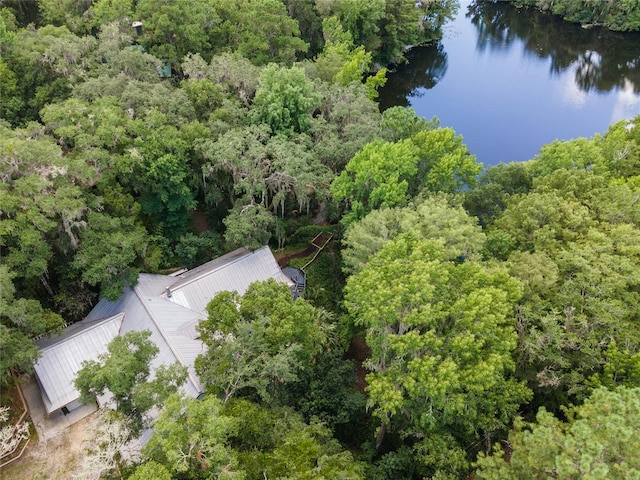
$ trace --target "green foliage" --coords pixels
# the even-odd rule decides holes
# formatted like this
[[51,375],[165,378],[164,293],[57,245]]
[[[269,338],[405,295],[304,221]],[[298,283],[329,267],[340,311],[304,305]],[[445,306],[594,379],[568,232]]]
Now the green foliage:
[[275,220],[272,214],[260,205],[252,204],[238,207],[230,211],[223,221],[225,225],[226,229],[224,236],[227,245],[232,248],[236,248],[245,247],[249,249],[255,249],[268,243],[272,236],[275,229]]
[[594,388],[604,386],[610,389],[614,389],[617,385],[636,386],[640,386],[640,353],[631,351],[627,348],[619,348],[614,339],[608,346],[605,355],[605,361],[602,374],[594,374],[590,381]]
[[514,238],[521,249],[528,250],[539,249],[545,251],[561,248],[566,242],[572,241],[585,234],[593,224],[593,219],[590,218],[588,208],[572,199],[566,198],[555,192],[543,193],[533,192],[525,196],[515,196],[510,199],[509,205],[502,216],[495,223],[496,227],[509,234]]
[[79,1],[73,0],[38,0],[39,9],[45,23],[59,26],[64,25],[71,31],[77,34],[83,34],[89,31],[86,19],[86,14],[92,3],[88,0]]
[[20,112],[24,107],[24,99],[21,98],[16,74],[8,67],[4,59],[0,58],[0,117],[14,125],[18,124],[20,120]]
[[299,67],[283,67],[276,64],[269,64],[260,74],[259,84],[254,101],[253,114],[256,122],[261,122],[269,125],[273,132],[291,135],[308,131],[310,126],[312,109],[318,105],[319,100],[312,82],[307,78],[303,69]]
[[214,110],[222,106],[224,97],[221,85],[217,84],[210,80],[205,78],[189,78],[181,81],[181,87],[187,94],[190,100],[193,104],[199,119],[206,120]]
[[16,298],[16,290],[12,280],[16,275],[5,265],[0,264],[0,347],[2,351],[0,358],[0,385],[6,386],[12,372],[31,372],[39,354],[32,337],[58,331],[64,324],[64,320],[58,315],[43,308],[38,301],[21,298]]
[[[590,377],[600,378],[608,385],[627,384],[636,386],[637,378],[633,373],[633,357],[638,351],[638,340],[635,332],[636,310],[627,306],[637,303],[636,281],[632,272],[637,271],[638,259],[635,246],[628,243],[638,232],[625,224],[610,229],[607,234],[591,231],[581,241],[567,244],[566,249],[560,252],[547,251],[548,258],[536,252],[536,270],[529,270],[523,265],[515,270],[522,259],[512,253],[513,271],[524,279],[532,293],[520,309],[522,372],[543,392],[555,392],[562,397],[562,391],[581,400],[589,392]],[[622,359],[611,342],[626,346],[626,361]]]
[[150,372],[150,362],[158,353],[158,347],[149,339],[150,331],[131,331],[116,337],[108,346],[108,352],[99,356],[98,360],[85,361],[75,380],[75,386],[80,393],[82,401],[86,403],[94,402],[96,397],[108,392],[112,394],[116,409],[125,416],[134,435],[140,432],[146,423],[144,416],[152,407],[160,405],[183,384],[187,375],[187,369],[179,364],[168,366],[162,365],[155,370],[154,380],[148,380]]
[[398,106],[387,109],[383,112],[380,125],[381,137],[387,141],[394,142],[412,137],[422,131],[439,128],[440,124],[439,120],[435,117],[428,121],[423,118],[418,116],[413,109]]
[[212,50],[210,31],[221,21],[212,3],[207,0],[195,0],[187,4],[178,0],[139,0],[136,5],[135,16],[143,22],[143,35],[140,41],[152,54],[159,58],[167,58],[175,67],[188,52],[200,52],[206,55]]
[[346,87],[335,83],[330,85],[323,84],[319,86],[322,98],[319,108],[320,114],[312,120],[310,134],[312,138],[312,150],[322,163],[330,168],[334,173],[340,173],[349,160],[368,143],[376,139],[379,128],[380,114],[377,106],[368,95],[368,88],[358,83],[352,83]]
[[492,218],[501,214],[506,207],[508,198],[515,194],[526,194],[532,189],[532,178],[527,168],[527,164],[523,162],[513,162],[506,164],[499,164],[488,168],[479,176],[478,180],[468,191],[464,192],[464,205],[471,215],[476,216],[484,226],[488,224]]
[[[66,98],[70,92],[70,84],[83,76],[83,72],[91,63],[89,57],[96,44],[95,39],[89,36],[79,37],[73,34],[65,27],[56,27],[48,25],[40,28],[19,29],[16,33],[15,42],[9,46],[8,51],[3,57],[7,66],[20,81],[17,85],[19,89],[20,103],[23,107],[19,114],[20,121],[15,123],[23,124],[28,121],[37,119],[39,110],[49,102]],[[11,73],[6,80],[11,78]]]
[[316,2],[316,8],[323,18],[334,16],[338,19],[344,30],[350,33],[353,40],[353,44],[358,46],[362,45],[368,51],[374,51],[381,46],[378,23],[384,18],[385,6],[385,0],[375,0],[371,1],[359,0],[344,0],[340,1],[330,0]]
[[346,361],[342,359],[342,352],[336,349],[321,353],[311,369],[301,374],[298,382],[293,385],[290,391],[296,410],[302,413],[307,421],[316,418],[323,422],[334,434],[338,439],[351,444],[356,443],[356,434],[353,430],[353,425],[358,424],[365,414],[366,397],[355,388],[355,373],[353,361]]
[[172,480],[171,474],[169,470],[161,464],[154,461],[148,461],[137,467],[133,474],[129,478],[129,480]]
[[602,141],[603,160],[607,170],[616,178],[633,178],[640,175],[640,130],[636,127],[635,119],[631,121],[620,121],[615,124],[610,126]]
[[640,475],[640,462],[636,452],[640,447],[637,434],[640,415],[640,389],[621,387],[611,392],[603,388],[595,390],[583,405],[566,409],[568,420],[563,423],[543,408],[537,413],[536,423],[526,423],[520,420],[516,422],[514,430],[510,432],[509,439],[510,450],[509,461],[505,460],[504,450],[497,444],[492,456],[481,456],[478,461],[478,477],[486,479],[535,479],[548,478],[569,479],[580,478],[605,479],[628,479]]
[[[367,51],[374,53],[374,61],[383,64],[398,63],[403,60],[406,46],[422,45],[441,36],[441,28],[446,21],[453,19],[459,6],[457,0],[448,0],[436,2],[429,1],[418,3],[405,0],[377,0],[373,1],[357,0],[318,0],[315,8],[324,20],[335,18],[333,25],[337,22],[349,35],[354,45],[358,46],[362,45]],[[323,30],[326,39],[334,29],[328,30],[323,22]]]
[[323,232],[330,233],[335,233],[336,227],[335,225],[327,225],[329,226],[311,224],[313,225],[306,225],[296,229],[295,231],[288,240],[291,246],[308,246],[312,239]]
[[345,272],[351,274],[359,273],[365,266],[368,260],[382,248],[384,244],[402,233],[411,232],[420,238],[441,240],[445,247],[445,255],[448,260],[471,259],[480,251],[485,237],[476,221],[450,199],[444,196],[433,196],[421,201],[417,200],[407,207],[375,210],[358,222],[350,225],[345,232],[343,240],[344,247],[342,254]]
[[184,267],[190,269],[202,264],[218,256],[223,253],[221,243],[221,239],[217,233],[206,231],[198,235],[188,233],[182,236],[175,247],[175,255]]
[[304,0],[283,0],[289,16],[298,22],[300,32],[300,36],[305,42],[309,44],[309,48],[305,55],[306,58],[312,58],[322,50],[322,45],[324,41],[322,29],[322,21],[316,9],[314,4]]
[[309,367],[328,339],[322,324],[323,314],[301,298],[294,301],[287,286],[271,280],[267,282],[253,283],[240,299],[236,293],[223,293],[216,296],[206,308],[210,316],[197,327],[201,338],[207,347],[207,352],[197,357],[195,365],[199,376],[208,389],[221,396],[225,402],[241,393],[252,393],[265,402],[277,404],[281,399],[283,384],[297,380],[299,372]]
[[[225,94],[233,96],[245,107],[249,107],[257,89],[260,72],[260,68],[253,65],[248,59],[236,54],[223,53],[214,56],[208,65],[199,54],[189,54],[183,59],[182,67],[185,74],[191,78],[197,80],[206,78],[222,89]],[[246,111],[242,111],[242,117],[246,117]],[[246,124],[246,119],[242,118],[242,124]]]
[[[352,366],[338,357],[346,338],[338,338],[331,315],[310,305],[351,313],[341,324],[366,329],[370,348],[369,406],[380,426],[380,447],[366,478],[459,478],[467,474],[469,459],[508,426],[518,405],[529,397],[526,389],[512,378],[514,372],[536,392],[529,412],[544,404],[557,413],[559,405],[585,400],[595,387],[638,386],[640,345],[638,333],[640,137],[639,120],[618,122],[605,135],[546,145],[532,162],[491,167],[475,182],[481,168],[454,131],[417,117],[411,109],[391,108],[381,114],[372,98],[384,78],[384,68],[371,76],[372,66],[400,60],[406,47],[432,41],[457,8],[456,1],[365,0],[295,0],[97,1],[43,0],[34,5],[11,1],[0,13],[0,113],[5,121],[0,126],[0,314],[1,372],[29,371],[37,353],[31,337],[56,330],[63,320],[42,306],[53,304],[70,319],[81,317],[99,290],[113,300],[145,269],[153,271],[174,261],[192,267],[220,253],[217,235],[189,233],[191,209],[205,213],[216,230],[224,226],[226,247],[261,247],[275,235],[282,246],[298,215],[337,221],[337,201],[347,205],[344,262],[352,277],[342,306],[341,252],[329,247],[308,269],[308,300],[293,302],[286,287],[258,286],[243,297],[223,292],[210,307],[202,336],[209,349],[197,366],[208,388],[228,401],[224,406],[172,400],[152,455],[132,478],[364,478],[362,466],[338,447],[319,417],[345,441],[356,443],[372,429],[360,396],[352,387]],[[150,382],[148,364],[155,351],[147,338],[127,339],[78,378],[88,395],[108,390],[138,429],[147,410],[160,403],[184,379],[179,368],[159,369]],[[578,21],[633,29],[637,2],[558,0],[537,3]],[[157,76],[163,59],[169,60],[176,77],[168,81]],[[459,198],[486,229],[485,236],[458,204]],[[290,238],[298,242],[324,227],[307,227]],[[143,36],[133,37],[132,20],[143,21]],[[237,401],[239,395],[261,401],[270,408]],[[297,407],[309,423],[290,410],[277,408],[278,403]],[[428,192],[455,193],[456,197],[429,197]],[[53,24],[26,27],[31,18]]]
[[2,318],[2,323],[0,323],[0,345],[3,353],[0,362],[0,370],[2,377],[0,384],[6,387],[11,377],[11,372],[31,372],[36,361],[39,355],[38,349],[30,338],[23,333],[7,324],[6,318]]
[[101,293],[104,297],[114,301],[122,295],[123,288],[135,285],[140,270],[142,258],[149,240],[145,229],[130,219],[123,217],[112,217],[99,213],[89,213],[87,227],[81,234],[79,247],[73,261],[73,266],[80,274],[83,280],[91,285],[100,285]]
[[[306,287],[304,295],[309,302],[316,307],[324,309],[337,315],[343,313],[342,302],[344,282],[344,277],[340,269],[341,263],[341,253],[337,248],[337,246],[333,240],[316,258],[305,270],[306,278]],[[310,256],[305,258],[292,260],[291,265],[300,268],[313,258]],[[340,341],[343,343],[351,340],[340,337]]]
[[[203,400],[185,399],[177,395],[171,395],[166,401],[160,415],[154,425],[153,434],[143,449],[144,456],[156,464],[153,469],[165,470],[170,478],[178,477],[188,479],[213,478],[228,480],[243,480],[245,476],[238,466],[236,455],[228,445],[228,438],[235,433],[237,421],[222,411],[222,403],[214,396],[207,396]],[[136,469],[136,475],[149,474],[143,466]]]
[[445,22],[454,19],[460,4],[457,0],[412,2],[405,0],[386,0],[385,17],[379,22],[380,28],[381,49],[377,53],[378,59],[385,62],[399,63],[403,60],[406,47],[425,44],[433,41],[443,35],[441,29]]
[[[525,167],[535,179],[530,185],[524,172],[509,176],[514,183],[505,183],[507,191],[516,187],[513,194],[494,203],[504,205],[486,217],[490,228],[485,250],[487,256],[509,261],[511,273],[523,281],[525,293],[518,307],[517,319],[520,340],[518,374],[529,382],[536,394],[536,406],[545,405],[553,411],[568,401],[579,402],[587,396],[593,387],[602,384],[636,386],[634,359],[639,349],[634,327],[638,313],[628,306],[636,303],[638,253],[631,239],[638,235],[638,207],[629,197],[634,188],[623,179],[612,180],[621,170],[613,170],[602,154],[605,143],[607,151],[618,151],[636,143],[616,126],[608,137],[552,144]],[[502,170],[514,172],[521,170],[505,166]],[[496,186],[505,181],[504,177],[495,182]]]
[[206,140],[198,146],[206,161],[203,168],[206,182],[205,193],[218,204],[225,200],[234,205],[223,222],[226,227],[225,238],[229,246],[245,246],[256,248],[268,242],[272,235],[277,234],[279,245],[283,244],[286,232],[273,215],[299,214],[304,211],[309,212],[313,202],[326,200],[332,173],[327,167],[321,164],[305,143],[301,143],[281,136],[272,136],[269,128],[265,125],[242,128],[231,128],[216,140]]
[[143,212],[155,219],[154,223],[160,225],[166,237],[175,238],[185,231],[190,212],[196,207],[195,195],[186,182],[189,177],[189,172],[186,167],[184,158],[171,154],[165,154],[151,161],[146,172],[145,184],[146,188],[140,200]]
[[350,160],[345,169],[333,182],[331,188],[332,195],[339,201],[346,201],[351,209],[352,216],[347,219],[351,221],[357,220],[372,210],[384,206],[391,207],[402,206],[407,202],[409,193],[409,182],[417,173],[418,151],[411,141],[405,140],[394,143],[389,143],[378,140],[368,144]]
[[590,26],[601,25],[615,31],[635,31],[640,30],[640,6],[632,0],[623,0],[615,2],[609,2],[604,0],[507,0],[522,4],[534,5],[543,10],[549,10],[553,13],[561,16],[567,21]]
[[[372,63],[372,56],[371,52],[366,51],[364,46],[354,47],[350,33],[344,31],[335,16],[323,21],[323,31],[326,39],[324,48],[313,64],[322,80],[346,86],[354,82],[361,82],[364,76],[370,71]],[[365,82],[368,98],[377,98],[377,88],[383,86],[386,82],[386,69],[381,69],[375,75],[367,77]]]
[[290,65],[296,59],[296,55],[308,51],[308,45],[300,38],[300,29],[297,21],[289,16],[285,5],[280,0],[217,0],[216,8],[222,20],[219,33],[221,38],[217,41],[225,48],[251,60],[255,65],[265,65],[271,62]]
[[[383,121],[383,128],[392,128],[399,132],[406,130],[419,130],[410,137],[392,143],[376,140],[368,144],[351,159],[339,177],[334,180],[331,189],[332,194],[337,200],[346,202],[350,209],[343,219],[343,223],[347,225],[360,219],[369,212],[383,206],[390,207],[403,206],[423,191],[453,193],[465,186],[472,186],[482,167],[468,151],[461,138],[451,128],[423,129],[420,123],[411,127],[411,118],[394,119],[387,116],[387,122]],[[401,134],[390,132],[390,136],[395,137]]]
[[91,5],[89,12],[90,13],[91,23],[95,26],[100,26],[114,22],[120,22],[126,25],[127,28],[131,28],[131,20],[134,19],[134,0],[95,0]]
[[412,136],[411,140],[418,149],[419,154],[418,173],[410,187],[414,196],[424,188],[434,192],[452,193],[460,189],[464,186],[472,187],[482,168],[482,164],[476,162],[475,156],[471,155],[463,141],[461,136],[457,136],[451,128],[440,128],[428,130],[424,129]]
[[414,235],[404,234],[389,242],[366,265],[360,273],[349,278],[345,291],[345,305],[356,323],[365,327],[367,343],[371,349],[368,378],[369,406],[384,425],[395,426],[403,435],[429,438],[433,435],[451,435],[451,440],[427,446],[429,454],[421,457],[432,474],[439,470],[458,475],[464,472],[459,463],[440,468],[436,460],[442,455],[454,455],[457,449],[467,450],[475,443],[489,440],[496,432],[508,426],[520,404],[528,400],[531,392],[512,377],[515,367],[511,354],[516,346],[517,335],[510,316],[514,302],[520,297],[520,285],[502,268],[471,262],[456,263],[447,261],[442,243],[434,240],[418,240]]
[[261,480],[267,478],[318,480],[328,479],[349,480],[359,480],[364,478],[362,464],[354,460],[351,453],[341,449],[340,445],[333,439],[329,430],[322,423],[315,421],[306,424],[299,414],[287,408],[274,408],[268,409],[244,400],[235,400],[226,405],[225,413],[235,418],[238,423],[237,434],[230,441],[238,453],[239,461],[246,473],[247,480]]
[[24,129],[12,130],[0,127],[3,133],[0,143],[1,173],[3,181],[0,185],[0,244],[6,249],[2,261],[26,279],[39,277],[46,273],[55,253],[78,249],[78,232],[85,224],[84,217],[92,195],[83,188],[93,172],[91,168],[63,156],[60,149],[53,140],[45,135],[41,126],[31,123]]

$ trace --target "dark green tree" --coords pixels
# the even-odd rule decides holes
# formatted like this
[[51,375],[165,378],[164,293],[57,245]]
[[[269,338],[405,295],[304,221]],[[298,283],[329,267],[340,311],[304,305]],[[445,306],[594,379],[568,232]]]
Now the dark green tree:
[[178,0],[141,0],[136,3],[135,18],[143,22],[143,35],[140,40],[150,53],[159,58],[169,60],[174,68],[178,66],[183,57],[188,53],[199,53],[209,58],[213,49],[211,41],[212,33],[219,27],[221,20],[212,2],[207,0],[195,0],[187,4]]
[[73,267],[79,274],[84,281],[93,286],[100,286],[101,295],[113,301],[117,300],[123,293],[123,288],[135,285],[138,275],[141,271],[142,263],[149,240],[146,230],[131,219],[124,217],[112,217],[98,212],[88,214],[88,225],[81,235],[79,248],[73,260]]
[[39,335],[49,334],[60,330],[65,325],[62,317],[42,307],[37,300],[21,298],[16,298],[16,290],[12,280],[16,275],[5,265],[0,264],[0,347],[2,351],[0,358],[0,385],[6,386],[10,379],[10,375],[15,372],[31,372],[39,354],[33,338]]

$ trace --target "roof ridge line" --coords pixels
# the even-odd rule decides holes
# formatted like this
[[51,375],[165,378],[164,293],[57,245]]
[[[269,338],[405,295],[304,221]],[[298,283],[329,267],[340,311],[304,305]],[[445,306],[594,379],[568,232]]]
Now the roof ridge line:
[[[189,285],[209,275],[210,275],[239,261],[250,255],[252,255],[259,250],[266,247],[264,246],[258,249],[253,251],[249,250],[245,253],[215,268],[215,269],[206,271],[201,274],[196,276],[192,279],[187,280],[174,289],[178,291],[184,287]],[[224,256],[211,260],[210,262],[216,261],[224,257]],[[226,253],[228,255],[235,252],[234,251]],[[180,283],[179,281],[174,283],[174,285]],[[173,286],[169,287],[173,289]],[[187,271],[185,274],[189,272]]]
[[[45,347],[39,348],[40,351],[43,352],[48,350],[59,345],[60,343],[65,342],[98,327],[115,319],[120,316],[120,325],[118,329],[118,336],[121,329],[123,320],[125,315],[124,311],[116,314],[102,319],[97,319],[95,325],[91,325],[86,328],[74,333],[68,337],[62,339],[58,342],[53,343]],[[74,325],[81,323],[82,322],[78,322],[67,327],[68,328]]]
[[[168,338],[168,335],[158,321],[152,310],[149,308],[139,292],[137,285],[134,289],[134,292],[151,319],[161,336],[179,363],[183,366],[187,368],[187,376],[194,386],[200,393],[201,387],[199,379],[194,379],[189,369],[189,367],[184,360],[178,353]],[[178,305],[166,299],[164,299],[161,294],[158,298],[161,300],[169,302],[176,305]]]

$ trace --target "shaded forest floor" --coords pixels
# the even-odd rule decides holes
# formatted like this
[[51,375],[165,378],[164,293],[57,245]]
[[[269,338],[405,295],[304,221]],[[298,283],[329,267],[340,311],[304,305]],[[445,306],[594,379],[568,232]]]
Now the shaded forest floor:
[[365,377],[369,371],[361,364],[370,356],[370,349],[363,338],[355,335],[350,346],[344,356],[345,359],[354,360],[355,365],[356,383],[356,387],[360,392],[365,393],[365,388],[367,385]]

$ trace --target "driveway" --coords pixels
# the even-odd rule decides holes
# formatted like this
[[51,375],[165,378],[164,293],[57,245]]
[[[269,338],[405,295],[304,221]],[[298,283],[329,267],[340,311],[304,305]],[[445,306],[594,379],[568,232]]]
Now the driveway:
[[39,388],[34,377],[31,376],[21,382],[21,389],[27,403],[32,421],[37,431],[39,440],[44,441],[49,440],[67,429],[76,422],[96,411],[97,409],[96,405],[84,406],[74,410],[66,415],[59,410],[47,415],[46,410],[41,397]]

